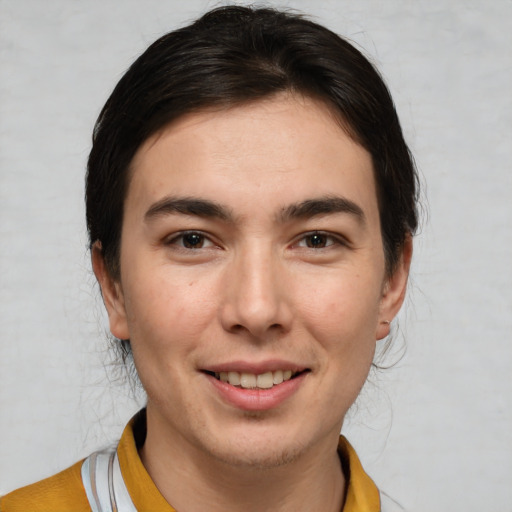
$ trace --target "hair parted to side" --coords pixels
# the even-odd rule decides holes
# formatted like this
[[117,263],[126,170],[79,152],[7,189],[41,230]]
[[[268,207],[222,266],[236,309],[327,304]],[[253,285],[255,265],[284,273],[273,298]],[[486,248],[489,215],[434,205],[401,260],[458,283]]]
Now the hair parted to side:
[[417,209],[418,181],[414,163],[404,139],[392,99],[380,75],[368,60],[348,42],[326,28],[298,15],[267,8],[228,6],[212,10],[190,25],[167,34],[156,41],[135,61],[118,83],[102,110],[95,126],[86,179],[86,213],[90,244],[100,241],[107,268],[114,280],[120,277],[120,246],[124,203],[130,180],[130,165],[136,152],[148,138],[181,116],[204,109],[232,107],[281,93],[288,92],[309,96],[325,103],[340,122],[340,126],[372,155],[378,196],[382,234],[388,273],[392,273],[400,257],[404,240],[417,229]]

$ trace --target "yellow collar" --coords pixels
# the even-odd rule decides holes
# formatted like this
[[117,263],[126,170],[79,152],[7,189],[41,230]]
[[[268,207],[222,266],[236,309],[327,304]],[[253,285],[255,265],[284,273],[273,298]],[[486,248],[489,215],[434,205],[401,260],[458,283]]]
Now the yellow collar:
[[348,483],[346,491],[345,504],[342,512],[380,512],[380,498],[378,489],[372,480],[364,470],[358,457],[354,449],[344,436],[340,436],[338,447],[338,452],[346,478]]
[[[149,510],[163,512],[176,512],[174,508],[170,506],[158,490],[142,463],[139,456],[134,433],[134,427],[145,429],[145,411],[140,411],[125,428],[117,449],[122,475],[133,502],[137,510]],[[338,451],[347,480],[346,499],[342,512],[380,512],[379,492],[374,483],[365,472],[354,449],[344,437],[340,436]]]

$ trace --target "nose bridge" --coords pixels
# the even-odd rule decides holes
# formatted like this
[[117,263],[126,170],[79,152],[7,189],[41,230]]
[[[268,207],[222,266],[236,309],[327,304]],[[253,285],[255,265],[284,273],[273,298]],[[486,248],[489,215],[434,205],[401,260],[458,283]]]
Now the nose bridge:
[[236,254],[228,273],[225,300],[222,313],[224,326],[228,331],[243,330],[249,331],[253,336],[261,337],[270,329],[287,329],[291,318],[289,311],[283,279],[282,265],[278,256],[270,243],[262,240],[254,240]]

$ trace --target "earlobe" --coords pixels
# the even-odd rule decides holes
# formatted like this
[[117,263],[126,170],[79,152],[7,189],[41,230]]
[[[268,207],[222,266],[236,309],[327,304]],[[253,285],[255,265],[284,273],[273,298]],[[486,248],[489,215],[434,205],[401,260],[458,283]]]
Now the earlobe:
[[384,338],[389,335],[391,322],[398,312],[404,302],[412,257],[413,248],[412,237],[409,233],[404,242],[401,254],[400,259],[392,275],[387,279],[383,289],[379,313],[379,321],[376,332],[376,339],[379,340]]
[[378,325],[376,335],[376,340],[380,340],[384,338],[390,334],[391,328],[391,321],[387,320],[381,320]]
[[96,241],[91,248],[91,256],[93,271],[100,286],[103,300],[108,314],[110,330],[113,336],[119,339],[130,339],[126,315],[124,298],[120,283],[111,276],[106,266],[100,241]]

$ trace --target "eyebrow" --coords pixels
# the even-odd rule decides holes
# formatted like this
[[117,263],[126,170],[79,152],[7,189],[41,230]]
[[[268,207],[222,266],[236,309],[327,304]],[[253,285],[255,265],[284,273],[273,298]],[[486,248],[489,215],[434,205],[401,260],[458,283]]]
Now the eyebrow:
[[153,218],[170,214],[179,214],[195,216],[207,218],[215,218],[226,221],[233,221],[233,217],[230,211],[221,205],[213,201],[204,199],[189,197],[165,197],[152,205],[145,214],[145,220],[149,220]]
[[346,198],[338,196],[328,196],[324,197],[308,199],[298,203],[287,206],[280,213],[279,218],[281,222],[286,222],[297,219],[309,218],[338,213],[345,213],[353,216],[362,224],[366,224],[366,218],[363,209],[354,202]]
[[[208,199],[189,197],[178,197],[168,196],[151,205],[145,214],[145,220],[147,221],[157,217],[172,214],[178,214],[218,219],[228,222],[234,222],[234,217],[230,210],[220,204]],[[365,223],[366,219],[363,209],[354,202],[346,198],[338,196],[325,196],[327,197],[314,198],[291,204],[283,208],[278,216],[278,221],[284,223],[298,219],[304,219],[338,213],[346,213],[355,217],[361,224]]]

